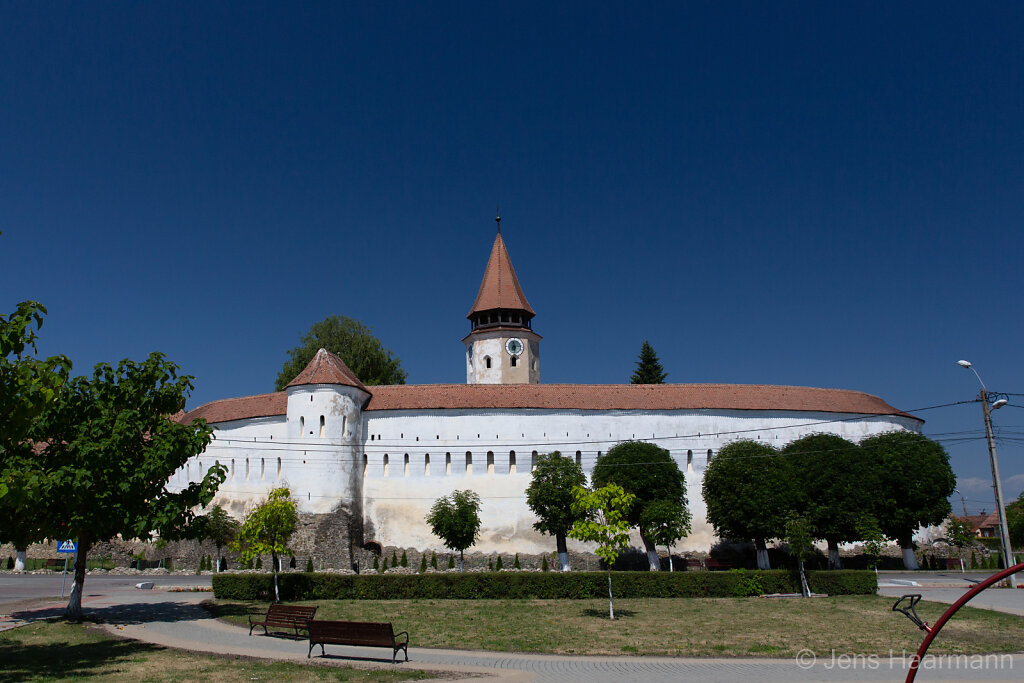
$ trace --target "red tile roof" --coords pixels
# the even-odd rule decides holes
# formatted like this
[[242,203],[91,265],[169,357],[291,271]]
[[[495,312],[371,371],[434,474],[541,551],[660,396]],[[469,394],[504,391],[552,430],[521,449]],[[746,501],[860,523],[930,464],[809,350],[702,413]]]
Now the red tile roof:
[[365,386],[338,356],[321,348],[303,371],[290,382],[286,387],[314,384],[337,384],[356,387],[367,391]]
[[[392,385],[374,386],[366,410],[483,409],[640,410],[758,410],[801,411],[872,415],[895,415],[920,419],[894,408],[878,397],[857,391],[786,386],[705,384],[617,385],[546,384],[488,385],[442,384],[438,385]],[[204,405],[186,414],[184,421],[203,416],[210,423],[270,415],[284,415],[287,407],[286,393],[223,400]]]
[[513,267],[506,247],[500,232],[497,233],[476,299],[467,318],[478,312],[496,309],[506,309],[526,311],[531,317],[535,314],[523,292]]

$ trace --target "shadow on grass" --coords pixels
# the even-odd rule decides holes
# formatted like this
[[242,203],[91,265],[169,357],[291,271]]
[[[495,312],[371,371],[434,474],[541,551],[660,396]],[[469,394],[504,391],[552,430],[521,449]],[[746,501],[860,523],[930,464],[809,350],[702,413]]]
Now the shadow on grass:
[[73,644],[57,642],[33,645],[28,645],[17,642],[0,642],[0,678],[7,680],[65,679],[111,674],[110,665],[123,661],[129,661],[150,653],[161,651],[162,647],[134,641],[113,639],[94,642]]
[[[208,614],[196,603],[166,601],[168,602],[145,602],[97,607],[83,606],[84,621],[90,622],[124,624],[142,624],[156,622],[177,622],[208,618]],[[66,607],[62,605],[44,609],[18,611],[11,614],[13,618],[29,621],[41,619],[63,619]]]
[[[608,619],[608,610],[590,609],[586,609],[582,612],[584,616],[602,618]],[[636,611],[625,609],[615,609],[614,611],[616,620],[623,618],[631,618],[636,616]]]

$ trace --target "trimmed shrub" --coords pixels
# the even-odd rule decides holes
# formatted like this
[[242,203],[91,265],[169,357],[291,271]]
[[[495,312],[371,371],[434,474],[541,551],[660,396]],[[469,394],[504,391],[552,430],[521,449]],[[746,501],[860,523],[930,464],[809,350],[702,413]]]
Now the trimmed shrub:
[[388,562],[388,560],[385,556],[384,562],[383,560],[382,572],[387,572],[387,571],[389,567]]
[[405,550],[403,550],[403,553],[401,557],[400,564],[401,567],[408,567],[408,563],[407,554]]
[[424,553],[421,557],[421,561],[419,569],[419,573],[422,574],[426,572],[427,568],[427,559]]
[[497,559],[496,568],[499,571],[503,570],[504,567],[503,564],[502,556],[499,554]]
[[488,561],[488,570],[490,571],[494,571],[493,561],[489,558]]
[[[285,574],[278,576],[282,600],[367,599],[372,600],[407,599],[586,599],[607,597],[607,575],[603,572],[524,572],[513,574],[477,573],[401,574]],[[748,594],[755,582],[764,593],[794,593],[799,591],[799,579],[795,573],[785,570],[754,570],[743,572],[621,572],[612,576],[616,598],[638,598],[731,597]],[[813,591],[833,595],[874,594],[878,588],[874,572],[856,570],[808,571],[808,581]],[[213,577],[213,591],[217,598],[249,601],[270,599],[273,594],[272,576],[268,574],[218,574]]]
[[313,562],[312,557],[308,557],[306,565],[305,570],[308,573],[313,573],[314,571],[314,566]]
[[436,569],[438,568],[437,561],[436,553],[433,550],[431,553],[431,557],[430,564],[431,568]]
[[393,552],[391,560],[391,566],[393,567],[397,567],[398,565],[398,558],[395,550],[393,548]]
[[513,566],[514,569],[518,570],[522,569],[521,568],[519,557],[517,552],[515,555]]
[[449,555],[448,565],[448,569],[452,569],[455,568],[455,562],[454,557],[453,555]]
[[548,572],[549,568],[546,554],[542,556],[542,561],[541,568],[542,572]]

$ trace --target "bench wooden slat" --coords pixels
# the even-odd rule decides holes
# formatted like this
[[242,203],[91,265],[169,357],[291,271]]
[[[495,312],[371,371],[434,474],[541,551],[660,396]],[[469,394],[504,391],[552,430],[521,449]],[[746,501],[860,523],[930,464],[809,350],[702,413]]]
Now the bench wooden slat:
[[[362,646],[389,647],[393,649],[393,664],[396,660],[398,651],[405,651],[405,661],[408,661],[408,649],[409,635],[406,631],[395,635],[391,622],[354,622],[323,620],[310,620],[308,624],[310,647],[307,657],[311,656],[312,649],[317,645],[321,646],[322,655],[325,654],[324,645],[331,644]],[[404,643],[399,641],[399,637],[405,635]]]
[[307,624],[314,616],[318,606],[306,606],[273,604],[269,606],[267,614],[261,619],[254,621],[251,614],[249,618],[250,624],[250,637],[255,626],[263,626],[265,634],[269,634],[269,627],[294,629],[297,636],[299,630],[307,628]]

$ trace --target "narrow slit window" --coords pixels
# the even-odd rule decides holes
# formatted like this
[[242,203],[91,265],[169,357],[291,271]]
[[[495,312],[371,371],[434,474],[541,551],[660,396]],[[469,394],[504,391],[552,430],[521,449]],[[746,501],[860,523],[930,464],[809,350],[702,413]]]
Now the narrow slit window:
[[687,470],[692,472],[693,462],[693,450],[687,450]]
[[713,457],[713,453],[712,449],[708,449],[707,452],[707,462],[710,463]]
[[389,455],[385,453],[383,457],[383,476],[388,478],[389,474]]
[[487,355],[484,360],[485,360],[485,367],[488,369],[492,368],[491,367],[491,358]]
[[510,362],[511,367],[516,367],[517,365],[517,358],[514,356],[512,356]]
[[261,467],[260,478],[261,480],[265,480],[265,458],[261,458]]
[[404,456],[404,461],[403,476],[408,478],[410,471],[410,460],[409,455],[407,452]]
[[341,432],[342,438],[346,438],[346,434],[347,416],[342,415],[342,427]]
[[514,450],[509,452],[509,474],[516,474],[516,454]]
[[445,457],[445,472],[446,476],[451,474],[451,468],[452,460],[450,452],[446,452]]
[[488,450],[487,457],[487,472],[490,476],[494,474],[494,453]]
[[304,416],[300,416],[300,437],[301,439],[304,434]]
[[582,454],[580,450],[576,451],[575,460],[577,466],[582,466]]
[[368,454],[364,453],[363,458],[363,476],[364,478],[368,476]]
[[231,463],[231,479],[234,480],[235,476],[235,460],[236,459],[232,458]]
[[425,454],[424,459],[424,476],[430,476],[430,458],[429,454]]
[[466,475],[472,475],[472,453],[468,451],[466,453],[465,471]]
[[281,457],[277,457],[277,479],[280,480],[282,475],[282,461]]
[[245,481],[249,481],[250,477],[250,463],[249,458],[246,458],[245,467]]
[[326,434],[325,416],[321,414],[319,425],[319,438],[325,438]]
[[532,472],[536,471],[538,452],[534,450],[531,455],[530,470]]

